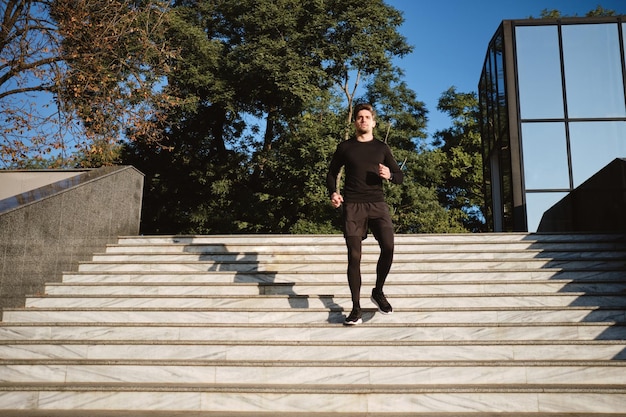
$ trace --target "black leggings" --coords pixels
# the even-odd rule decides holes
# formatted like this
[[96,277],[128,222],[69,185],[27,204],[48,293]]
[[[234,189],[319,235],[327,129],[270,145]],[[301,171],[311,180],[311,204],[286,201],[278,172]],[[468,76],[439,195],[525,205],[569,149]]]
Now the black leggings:
[[[378,228],[375,222],[371,226],[372,233],[378,242],[380,249],[380,254],[377,265],[376,272],[376,289],[382,291],[383,287],[392,264],[394,252],[394,233],[392,228],[386,227]],[[345,236],[348,253],[348,267],[347,274],[349,287],[354,308],[360,308],[360,294],[362,282],[361,271],[360,267],[362,251],[362,236]]]

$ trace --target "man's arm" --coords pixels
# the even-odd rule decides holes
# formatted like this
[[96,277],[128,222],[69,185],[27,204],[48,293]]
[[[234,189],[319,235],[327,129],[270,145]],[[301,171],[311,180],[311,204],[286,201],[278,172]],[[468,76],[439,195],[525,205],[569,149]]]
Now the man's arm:
[[389,177],[383,177],[386,179],[395,184],[401,184],[404,178],[404,174],[397,162],[393,156],[389,147],[387,147],[387,152],[385,155],[385,164],[389,171]]
[[326,178],[326,186],[329,197],[335,192],[339,192],[337,180],[342,167],[344,166],[345,162],[344,154],[345,150],[345,142],[341,142],[337,147],[331,159],[329,166],[328,172]]
[[340,193],[338,189],[337,179],[340,171],[343,164],[339,155],[338,151],[336,151],[331,160],[330,166],[326,178],[326,184],[327,190],[331,200],[332,207],[338,208],[343,202],[343,198]]

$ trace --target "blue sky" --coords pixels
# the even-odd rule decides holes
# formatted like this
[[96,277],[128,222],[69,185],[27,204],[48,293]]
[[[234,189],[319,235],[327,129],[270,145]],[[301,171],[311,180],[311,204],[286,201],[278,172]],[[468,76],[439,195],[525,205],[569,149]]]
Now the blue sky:
[[385,0],[386,3],[403,12],[405,21],[400,31],[414,48],[414,52],[397,63],[405,72],[405,80],[410,88],[416,92],[419,99],[425,103],[429,112],[428,134],[450,127],[450,119],[436,110],[438,100],[442,93],[453,85],[460,92],[476,91],[488,43],[503,19],[524,19],[532,16],[538,18],[544,9],[560,11],[562,15],[573,16],[582,16],[599,5],[606,9],[615,10],[617,14],[626,14],[626,0],[421,0]]

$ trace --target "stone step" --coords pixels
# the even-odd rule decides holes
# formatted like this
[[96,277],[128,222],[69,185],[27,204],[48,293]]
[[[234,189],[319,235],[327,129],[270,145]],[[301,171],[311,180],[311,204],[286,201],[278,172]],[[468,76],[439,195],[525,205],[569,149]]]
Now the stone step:
[[394,306],[394,315],[381,315],[369,299],[379,248],[371,236],[364,241],[363,326],[349,327],[341,325],[352,304],[347,286],[345,246],[342,235],[146,236],[123,237],[74,271],[64,274],[62,283],[48,283],[42,293],[29,296],[25,308],[6,309],[0,329],[0,415],[20,417],[13,409],[56,417],[54,409],[97,417],[108,410],[153,417],[152,411],[172,417],[188,411],[185,416],[261,416],[362,415],[386,417],[432,415],[488,417],[503,415],[595,416],[624,413],[626,402],[626,239],[612,234],[542,234],[506,233],[477,235],[398,235],[395,261],[384,291]]
[[[298,262],[346,262],[345,248],[340,252],[324,252],[320,251],[304,252],[272,252],[268,253],[252,252],[236,252],[192,253],[105,253],[93,255],[93,262],[138,262],[142,263],[155,262],[222,262],[227,263],[242,262],[247,263],[251,262],[268,263],[280,262],[284,260],[291,263]],[[600,261],[626,261],[626,251],[586,251],[582,252],[526,251],[504,252],[486,251],[460,252],[447,250],[442,252],[394,252],[394,262],[415,262],[445,260],[463,261],[496,260],[512,261],[517,260],[547,260],[552,261],[575,260]],[[363,261],[373,262],[377,261],[379,252],[363,253]]]
[[[604,233],[533,233],[518,232],[514,233],[497,233],[475,234],[466,233],[456,234],[401,234],[395,236],[395,242],[399,244],[406,243],[421,243],[432,244],[438,242],[448,244],[463,242],[479,242],[483,243],[494,242],[569,243],[583,242],[587,244],[593,244],[599,242],[608,242],[622,245],[626,243],[624,236],[620,234]],[[141,236],[120,236],[117,243],[121,245],[138,244],[157,244],[170,243],[190,245],[197,244],[233,244],[290,245],[302,245],[327,244],[344,245],[343,235],[339,234],[306,235],[286,234],[264,234],[244,235],[229,234],[225,235],[169,235]],[[376,242],[370,235],[363,244],[375,244]]]
[[591,341],[626,341],[626,325],[615,323],[588,322],[568,323],[531,323],[394,323],[386,320],[397,315],[386,316],[379,322],[376,314],[363,325],[349,328],[337,323],[304,323],[288,324],[284,322],[272,322],[271,317],[263,323],[204,323],[200,320],[183,323],[160,323],[153,321],[135,322],[121,321],[116,323],[108,314],[94,314],[92,322],[80,322],[76,321],[58,322],[45,319],[45,313],[40,322],[12,322],[7,320],[0,328],[0,339],[9,340],[45,339],[52,340],[90,340],[185,341],[189,340],[242,342],[247,341],[259,341],[322,342],[331,345],[338,342],[345,341],[367,345],[373,341],[422,342],[448,342],[453,344],[458,341],[502,342],[519,341],[533,342],[552,341],[570,342]]
[[[147,283],[102,283],[98,282],[74,283],[48,283],[45,288],[45,295],[71,295],[75,296],[92,295],[154,295],[169,296],[190,295],[194,296],[215,295],[292,295],[297,294],[315,296],[332,294],[343,296],[350,294],[346,283],[340,282],[299,283],[295,282],[273,283],[213,283],[208,280],[202,283],[161,282]],[[511,281],[488,283],[479,281],[462,283],[456,282],[421,282],[417,280],[410,282],[388,282],[385,288],[386,295],[411,294],[423,295],[430,294],[510,294],[539,293],[571,293],[600,294],[604,293],[617,294],[622,293],[626,295],[626,281],[591,282],[561,281]],[[364,292],[363,296],[370,296]]]
[[205,384],[164,386],[160,384],[50,384],[43,391],[40,384],[0,384],[0,407],[17,409],[36,408],[42,410],[119,410],[122,404],[125,412],[137,410],[156,410],[176,412],[198,412],[205,411],[224,416],[241,416],[233,413],[246,413],[250,416],[259,416],[269,412],[280,417],[282,412],[292,416],[309,416],[313,405],[316,413],[358,413],[364,416],[398,416],[400,412],[420,416],[446,415],[460,417],[466,414],[482,417],[480,413],[493,417],[494,413],[545,413],[536,415],[556,416],[560,413],[576,413],[571,416],[612,414],[617,417],[626,407],[626,387],[616,386],[610,389],[591,384],[546,387],[526,384],[513,386],[494,385],[446,385],[430,386],[348,385],[340,389],[335,385],[311,386],[287,385]]
[[626,341],[542,342],[538,341],[502,342],[492,343],[464,341],[437,342],[399,341],[371,341],[365,345],[356,345],[350,341],[318,342],[262,341],[238,342],[217,340],[213,341],[142,341],[130,340],[110,341],[88,340],[32,340],[0,340],[0,358],[7,360],[19,359],[114,360],[122,358],[128,360],[187,360],[270,361],[278,359],[289,361],[358,361],[375,360],[400,361],[410,359],[426,361],[447,361],[470,360],[495,361],[535,361],[539,360],[572,361],[602,361],[626,359]]
[[[624,252],[626,248],[626,242],[533,242],[529,241],[495,242],[468,241],[456,242],[427,242],[417,243],[413,241],[406,241],[396,238],[395,253],[439,253],[490,252],[503,253],[524,251],[529,253],[556,252],[588,252],[611,251]],[[265,254],[278,253],[345,253],[345,244],[342,240],[335,243],[309,244],[305,245],[291,244],[267,244],[238,242],[229,244],[219,243],[201,243],[185,244],[164,242],[160,243],[124,243],[106,245],[105,253],[110,254],[178,253],[197,254],[230,253],[261,253]],[[369,239],[363,242],[363,254],[379,253],[379,248],[376,241]]]
[[[296,272],[274,272],[253,271],[245,273],[234,271],[169,271],[127,272],[109,273],[97,271],[68,272],[64,274],[63,279],[64,283],[151,283],[182,283],[186,284],[201,283],[264,283],[268,284],[279,283],[325,283],[330,282],[346,284],[346,270],[342,267],[338,267],[336,271],[323,272],[313,271],[300,273]],[[417,282],[482,282],[488,285],[495,283],[515,281],[537,281],[574,282],[624,281],[624,272],[620,270],[602,270],[598,271],[590,270],[548,270],[527,269],[523,270],[472,270],[408,271],[391,271],[388,278],[388,285],[398,282],[412,281]],[[363,271],[363,280],[375,281],[375,276],[373,272]]]
[[[174,272],[197,271],[224,271],[281,273],[286,272],[307,272],[324,271],[335,272],[339,270],[345,271],[347,263],[322,260],[304,262],[286,259],[268,262],[249,259],[229,262],[225,261],[201,260],[197,261],[179,262],[156,261],[152,262],[143,261],[129,262],[102,261],[98,262],[94,261],[80,263],[77,269],[81,272],[89,271],[108,272]],[[609,270],[622,271],[626,269],[626,260],[561,260],[539,259],[504,259],[482,260],[471,259],[459,260],[428,260],[400,259],[394,261],[393,268],[394,272],[403,271],[436,271],[463,270],[467,271],[548,269],[559,270]],[[362,265],[363,272],[374,272],[377,260],[363,260]]]
[[497,385],[540,384],[549,385],[582,384],[626,385],[626,361],[465,361],[379,360],[357,361],[294,361],[282,360],[260,361],[168,360],[86,360],[66,359],[10,360],[0,359],[0,383],[146,383],[169,384],[236,384],[244,382],[248,384],[296,384],[300,386],[313,385],[381,385],[428,386],[444,384],[490,384]]
[[[338,306],[331,308],[292,308],[279,310],[275,308],[220,308],[216,309],[202,308],[177,309],[173,308],[123,308],[59,308],[16,310],[7,310],[7,320],[30,323],[43,321],[47,318],[60,322],[95,322],[128,323],[156,321],[163,323],[186,323],[196,321],[202,323],[287,323],[291,322],[308,323],[342,323],[350,309]],[[544,307],[524,308],[518,307],[453,309],[445,308],[395,309],[395,314],[383,316],[369,303],[363,303],[363,320],[368,323],[412,324],[410,323],[437,324],[453,323],[457,324],[474,323],[492,324],[557,323],[573,323],[594,321],[600,323],[626,323],[626,308],[548,308]]]
[[[39,298],[31,297],[26,300],[26,308],[135,308],[188,309],[193,308],[218,309],[332,309],[351,305],[351,299],[348,293],[341,296],[329,295],[312,296],[295,294],[293,295],[209,295],[200,296],[182,295],[148,296],[128,295],[106,296],[102,295],[82,296],[66,295],[48,296]],[[452,294],[434,294],[422,295],[412,294],[388,295],[388,300],[397,310],[408,309],[482,308],[486,309],[500,307],[508,308],[533,307],[607,307],[626,309],[626,292],[619,295],[611,294],[589,295],[585,293],[563,293],[553,294],[540,293],[500,294],[496,293]],[[363,307],[374,306],[368,299],[368,293],[363,293]]]

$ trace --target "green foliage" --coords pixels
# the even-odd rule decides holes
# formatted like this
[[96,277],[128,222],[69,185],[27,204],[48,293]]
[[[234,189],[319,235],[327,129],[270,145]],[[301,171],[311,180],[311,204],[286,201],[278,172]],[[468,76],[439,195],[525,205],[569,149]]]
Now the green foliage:
[[439,200],[444,207],[465,225],[468,230],[479,231],[483,229],[482,208],[484,202],[482,186],[483,180],[480,131],[478,124],[479,117],[478,100],[475,93],[459,93],[452,87],[442,94],[438,104],[438,109],[451,117],[453,124],[451,128],[436,132],[434,144],[437,148],[433,153],[440,154],[437,171],[442,173],[443,177],[438,186]]
[[[35,87],[56,94],[66,126],[79,126],[84,139],[69,152],[61,134],[53,144],[46,141],[47,135],[32,136],[30,149],[43,150],[34,156],[19,139],[6,153],[24,166],[40,167],[72,164],[90,168],[113,163],[133,164],[146,175],[141,233],[190,234],[243,233],[339,233],[339,214],[331,207],[325,186],[328,164],[337,144],[350,134],[349,122],[355,101],[371,101],[379,111],[376,137],[388,143],[407,174],[405,184],[386,186],[398,233],[438,233],[464,231],[462,211],[458,207],[441,205],[440,195],[448,154],[425,146],[426,108],[408,87],[392,60],[413,51],[396,29],[402,24],[402,13],[379,0],[371,0],[366,7],[358,0],[194,0],[126,2],[122,0],[60,0],[41,2],[33,0],[28,3],[42,6],[43,31],[29,35],[35,39],[50,39],[48,51],[45,45],[31,42],[41,56],[48,54],[37,75],[53,74],[50,84]],[[6,132],[17,135],[34,124],[28,114],[8,113],[15,122]],[[364,97],[355,96],[360,82],[366,84]],[[8,13],[18,15],[21,9],[7,8]],[[26,15],[35,23],[40,13]],[[461,155],[453,154],[462,163],[468,163]]]
[[[4,13],[0,58],[14,66],[0,81],[25,88],[0,94],[5,125],[0,125],[2,161],[25,167],[52,167],[74,165],[93,167],[114,163],[133,164],[146,175],[141,233],[223,234],[228,233],[339,233],[339,216],[329,203],[325,181],[329,161],[338,143],[351,134],[350,120],[355,102],[370,101],[378,110],[376,137],[388,143],[406,175],[403,185],[385,185],[397,233],[451,233],[483,230],[482,167],[476,93],[458,93],[454,87],[443,93],[437,108],[451,116],[452,126],[436,133],[432,143],[426,143],[427,109],[403,80],[403,73],[393,62],[414,49],[397,30],[403,21],[401,12],[379,0],[254,0],[145,0],[129,2],[122,0],[10,0]],[[57,98],[59,133],[50,134],[44,124],[38,125],[30,108],[7,101],[5,97],[44,90]],[[75,125],[84,133],[70,151],[65,139]],[[611,16],[615,13],[599,6],[586,16]],[[561,18],[560,11],[545,9],[541,18]],[[363,97],[355,96],[361,82],[366,86]],[[20,136],[29,132],[29,144]]]
[[397,233],[443,233],[462,232],[466,231],[460,222],[455,222],[448,211],[439,204],[437,193],[436,180],[438,173],[432,153],[428,152],[418,153],[394,149],[394,154],[397,159],[405,161],[405,179],[402,185],[387,184],[386,188],[387,200],[390,206],[395,227]]
[[612,16],[616,15],[614,10],[604,9],[601,5],[597,5],[596,9],[591,10],[584,15],[588,17],[601,16]]
[[[586,17],[609,16],[615,16],[615,10],[605,9],[600,5],[597,5],[596,8],[589,11],[585,14]],[[566,15],[562,15],[558,9],[543,9],[540,14],[540,18],[545,19],[558,19],[564,17],[569,17]],[[573,16],[577,16],[576,14]]]
[[179,104],[169,96],[162,94],[159,88],[169,70],[167,63],[175,54],[169,48],[163,35],[168,24],[168,0],[146,0],[129,2],[122,0],[6,0],[0,9],[0,97],[0,166],[23,167],[30,161],[37,161],[48,167],[100,166],[116,163],[116,143],[122,139],[134,139],[137,134],[145,140],[158,138],[161,131],[154,126],[160,115]]
[[[403,81],[401,72],[391,60],[412,50],[396,31],[402,20],[399,12],[380,1],[371,1],[366,8],[354,0],[321,2],[317,0],[295,0],[195,1],[186,0],[175,3],[167,37],[181,57],[173,61],[166,91],[186,103],[164,118],[163,129],[167,134],[158,147],[137,143],[126,145],[123,162],[132,164],[146,174],[142,233],[339,233],[340,214],[331,207],[325,184],[329,161],[339,142],[344,139],[353,100],[366,100],[374,104],[379,113],[376,137],[388,143],[405,171],[405,183],[400,186],[388,184],[386,192],[398,233],[445,233],[466,231],[464,213],[457,207],[446,207],[440,203],[441,184],[447,177],[442,171],[448,154],[430,150],[425,143],[426,109]],[[354,71],[366,80],[366,96],[359,98],[349,92],[348,81]]]

